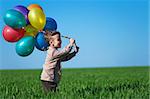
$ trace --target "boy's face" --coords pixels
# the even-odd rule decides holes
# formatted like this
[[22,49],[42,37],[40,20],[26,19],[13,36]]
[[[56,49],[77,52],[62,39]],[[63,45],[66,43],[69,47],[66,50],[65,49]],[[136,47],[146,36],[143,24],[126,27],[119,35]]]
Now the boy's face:
[[53,41],[52,40],[53,47],[57,48],[61,48],[61,42],[62,44],[61,38],[59,34],[57,34],[53,36],[52,35]]

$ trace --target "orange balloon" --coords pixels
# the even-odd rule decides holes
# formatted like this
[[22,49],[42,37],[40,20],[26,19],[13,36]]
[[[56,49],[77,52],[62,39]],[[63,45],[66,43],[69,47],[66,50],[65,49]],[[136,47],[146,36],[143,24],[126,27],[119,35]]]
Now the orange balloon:
[[38,8],[42,10],[43,10],[41,6],[37,4],[32,4],[27,7],[29,11],[30,10],[34,8]]

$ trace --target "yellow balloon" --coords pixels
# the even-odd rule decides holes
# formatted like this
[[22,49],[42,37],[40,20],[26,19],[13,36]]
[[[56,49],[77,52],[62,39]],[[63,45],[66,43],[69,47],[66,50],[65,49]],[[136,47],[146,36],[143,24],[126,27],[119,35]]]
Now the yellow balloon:
[[39,30],[42,30],[44,27],[46,22],[46,18],[44,13],[41,9],[37,8],[34,8],[30,10],[28,16],[30,23],[32,26]]
[[25,32],[26,31],[24,35],[25,36],[31,36],[35,37],[38,32],[38,30],[32,26],[31,25],[27,25],[25,28]]

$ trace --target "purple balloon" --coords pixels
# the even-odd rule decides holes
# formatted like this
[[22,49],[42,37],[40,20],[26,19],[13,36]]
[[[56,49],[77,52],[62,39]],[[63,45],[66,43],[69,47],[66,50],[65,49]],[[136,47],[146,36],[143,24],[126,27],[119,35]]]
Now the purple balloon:
[[17,6],[16,7],[15,5],[14,10],[16,10],[22,13],[25,17],[27,24],[29,24],[28,15],[29,11],[25,6],[19,5]]

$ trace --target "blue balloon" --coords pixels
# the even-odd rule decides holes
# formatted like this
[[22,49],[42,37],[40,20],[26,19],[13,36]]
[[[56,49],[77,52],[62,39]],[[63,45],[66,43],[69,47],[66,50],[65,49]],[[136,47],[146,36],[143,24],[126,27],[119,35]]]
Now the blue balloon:
[[33,52],[35,43],[35,41],[34,37],[30,36],[25,36],[27,37],[24,37],[17,42],[16,47],[16,53],[19,55],[25,57],[23,56],[28,56],[29,55]]
[[46,41],[44,37],[44,33],[43,32],[39,32],[36,36],[35,40],[35,44],[36,48],[42,51],[46,51],[49,45]]
[[4,21],[6,24],[7,25],[13,28],[21,28],[26,26],[26,21],[24,15],[18,11],[11,9],[9,10],[8,10],[4,16]]
[[46,17],[46,24],[44,28],[44,31],[48,30],[49,31],[53,31],[57,29],[57,25],[56,21],[52,18],[48,17]]

